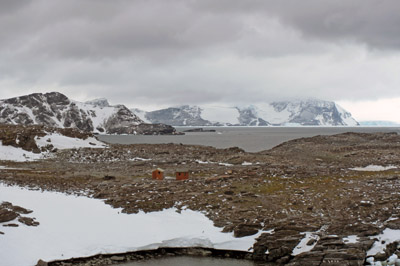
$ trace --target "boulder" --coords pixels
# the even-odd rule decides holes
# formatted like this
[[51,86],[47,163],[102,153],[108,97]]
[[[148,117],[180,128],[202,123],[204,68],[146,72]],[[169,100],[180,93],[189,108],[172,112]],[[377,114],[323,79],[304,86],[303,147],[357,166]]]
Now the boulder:
[[238,238],[253,235],[259,232],[259,227],[258,225],[246,224],[239,224],[234,230],[234,236]]

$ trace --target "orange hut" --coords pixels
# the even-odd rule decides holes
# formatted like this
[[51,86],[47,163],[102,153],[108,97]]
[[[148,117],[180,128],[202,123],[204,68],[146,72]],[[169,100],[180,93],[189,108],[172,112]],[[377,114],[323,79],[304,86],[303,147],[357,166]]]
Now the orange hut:
[[152,171],[152,179],[163,180],[164,178],[164,170],[160,168],[158,168]]
[[176,180],[185,180],[189,179],[189,171],[185,169],[180,169],[182,170],[177,170],[176,173]]

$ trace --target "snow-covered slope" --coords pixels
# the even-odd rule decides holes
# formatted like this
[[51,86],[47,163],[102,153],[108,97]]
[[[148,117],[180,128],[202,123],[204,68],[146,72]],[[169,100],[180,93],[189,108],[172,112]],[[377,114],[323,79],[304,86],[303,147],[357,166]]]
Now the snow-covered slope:
[[135,109],[134,112],[144,120],[154,123],[164,123],[176,126],[219,126],[223,125],[244,126],[356,126],[360,124],[349,113],[334,102],[311,99],[307,100],[289,101],[284,101],[246,106],[225,107],[217,106],[185,106],[169,108],[150,112],[146,112]]
[[[136,126],[144,122],[123,105],[110,106],[106,99],[100,99],[84,103],[71,100],[66,96],[57,92],[52,92],[44,94],[39,93],[13,98],[0,100],[0,123],[26,125],[42,125],[61,128],[76,128],[82,131],[98,133],[118,133],[119,129],[124,129]],[[120,132],[124,134],[130,132]]]

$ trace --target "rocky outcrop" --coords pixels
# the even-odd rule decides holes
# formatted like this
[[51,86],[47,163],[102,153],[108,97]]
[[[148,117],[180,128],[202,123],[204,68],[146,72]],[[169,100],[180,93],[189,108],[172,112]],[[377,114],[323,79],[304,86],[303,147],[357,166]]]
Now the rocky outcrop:
[[11,146],[35,153],[39,153],[43,151],[37,145],[35,139],[37,137],[43,137],[50,133],[59,133],[62,135],[73,138],[84,139],[84,140],[90,137],[93,137],[93,134],[83,132],[73,128],[53,128],[42,126],[35,125],[31,126],[8,125],[0,124],[0,140],[2,145],[7,146]]
[[32,213],[32,211],[19,206],[13,205],[12,203],[8,202],[2,202],[0,205],[0,226],[1,224],[4,226],[18,227],[18,224],[13,223],[11,224],[7,224],[5,223],[14,222],[18,217],[18,221],[28,226],[38,226],[39,222],[35,221],[35,218],[21,216],[24,214],[28,214]]

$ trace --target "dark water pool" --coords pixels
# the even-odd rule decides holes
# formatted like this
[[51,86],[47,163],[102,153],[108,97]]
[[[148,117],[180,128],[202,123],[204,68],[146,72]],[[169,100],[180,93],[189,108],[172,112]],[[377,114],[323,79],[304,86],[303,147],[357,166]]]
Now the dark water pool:
[[178,266],[220,266],[253,266],[258,265],[253,262],[246,260],[227,259],[221,258],[197,257],[171,257],[167,258],[154,259],[143,261],[133,262],[125,264],[121,264],[120,266]]

